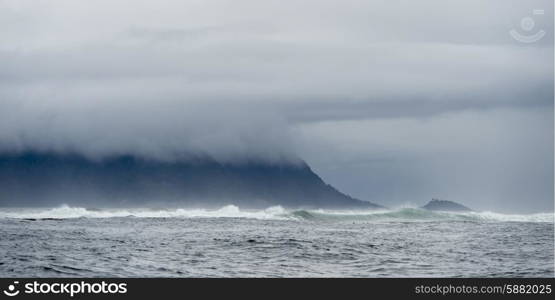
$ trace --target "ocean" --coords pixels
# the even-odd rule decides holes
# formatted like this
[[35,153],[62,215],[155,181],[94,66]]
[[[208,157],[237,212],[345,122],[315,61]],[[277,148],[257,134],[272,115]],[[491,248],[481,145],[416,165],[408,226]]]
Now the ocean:
[[511,215],[488,212],[432,212],[414,208],[374,211],[288,210],[275,206],[264,210],[246,210],[230,205],[216,210],[194,209],[90,209],[66,206],[44,209],[0,208],[0,277],[554,277],[554,213]]

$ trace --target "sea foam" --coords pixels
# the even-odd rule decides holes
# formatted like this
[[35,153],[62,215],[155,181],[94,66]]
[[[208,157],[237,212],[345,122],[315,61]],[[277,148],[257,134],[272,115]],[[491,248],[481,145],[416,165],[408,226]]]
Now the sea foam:
[[416,208],[403,208],[392,210],[287,210],[280,206],[275,206],[259,210],[241,209],[234,205],[227,205],[217,209],[187,209],[183,208],[171,209],[149,209],[145,208],[127,209],[89,209],[82,207],[72,207],[64,205],[54,208],[6,208],[0,209],[0,218],[31,219],[61,219],[84,218],[109,218],[126,217],[149,218],[246,218],[264,220],[292,220],[337,221],[458,221],[521,222],[554,222],[555,215],[551,213],[521,214],[506,214],[491,212],[447,212],[429,211]]

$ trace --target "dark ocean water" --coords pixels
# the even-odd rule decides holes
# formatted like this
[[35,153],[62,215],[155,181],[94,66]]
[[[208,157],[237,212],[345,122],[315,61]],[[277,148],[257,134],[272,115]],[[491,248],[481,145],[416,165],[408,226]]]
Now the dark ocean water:
[[277,207],[261,211],[243,211],[230,205],[219,210],[91,210],[67,207],[45,210],[0,209],[0,277],[71,277],[75,276],[190,277],[450,277],[554,277],[554,237],[553,214],[519,215],[504,215],[492,213],[435,213],[414,209],[374,212],[287,211]]

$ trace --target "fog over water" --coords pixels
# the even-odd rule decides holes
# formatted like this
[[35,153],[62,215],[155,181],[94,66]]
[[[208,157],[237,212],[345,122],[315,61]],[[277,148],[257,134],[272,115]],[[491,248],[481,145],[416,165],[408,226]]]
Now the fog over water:
[[[458,201],[474,209],[501,212],[535,213],[553,211],[553,52],[553,1],[446,1],[442,0],[408,1],[305,0],[292,2],[243,0],[157,1],[155,10],[148,1],[1,0],[0,11],[0,154],[32,150],[82,154],[94,160],[125,153],[167,162],[206,155],[224,163],[252,159],[292,163],[304,160],[327,182],[352,196],[392,207],[423,204],[433,197]],[[536,25],[530,33],[543,29],[548,34],[536,43],[524,44],[513,39],[508,31],[520,28],[522,17],[533,17]],[[544,15],[532,15],[532,9],[544,9]]]

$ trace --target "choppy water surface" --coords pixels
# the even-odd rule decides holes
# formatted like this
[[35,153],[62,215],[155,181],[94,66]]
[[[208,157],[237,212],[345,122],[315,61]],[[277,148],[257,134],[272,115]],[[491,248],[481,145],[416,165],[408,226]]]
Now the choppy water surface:
[[231,205],[217,210],[146,210],[92,210],[81,208],[62,207],[54,209],[0,209],[0,277],[31,276],[64,276],[215,277],[367,277],[459,276],[554,277],[554,241],[553,214],[507,215],[492,213],[455,213],[429,212],[417,209],[403,209],[391,211],[353,211],[349,212],[317,211],[287,211],[279,207],[256,211],[243,211]]

